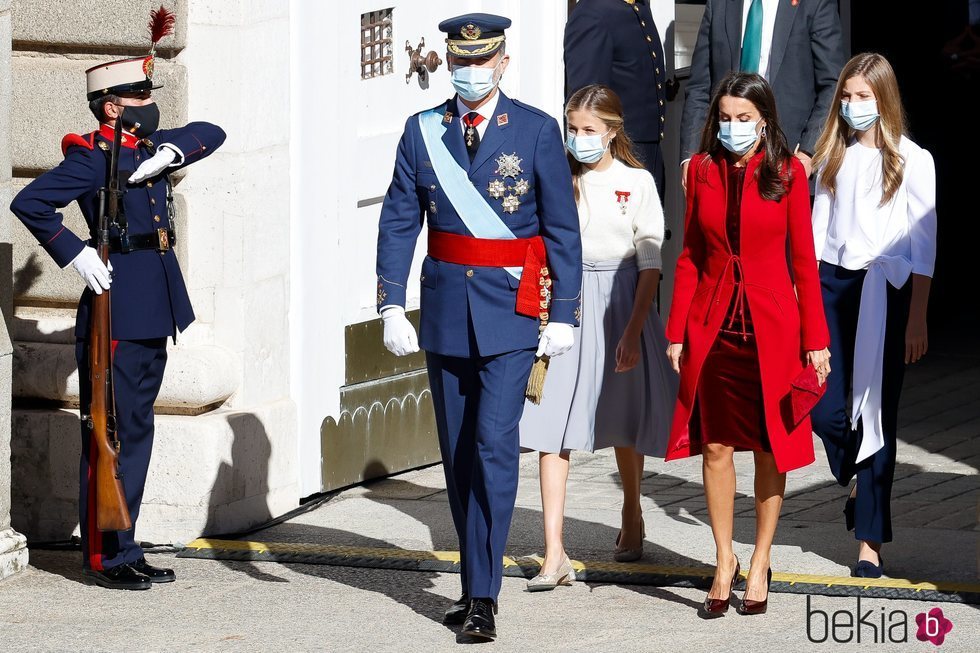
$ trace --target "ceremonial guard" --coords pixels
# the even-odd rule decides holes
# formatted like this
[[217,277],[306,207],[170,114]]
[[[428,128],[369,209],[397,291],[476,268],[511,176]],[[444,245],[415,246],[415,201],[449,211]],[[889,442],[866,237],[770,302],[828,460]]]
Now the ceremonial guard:
[[664,162],[661,144],[665,136],[667,90],[666,63],[662,41],[651,11],[650,0],[579,0],[567,21],[564,36],[564,52],[566,91],[566,101],[579,89],[592,84],[600,84],[610,87],[621,99],[627,133],[646,168],[653,176],[661,197],[665,196]]
[[[112,61],[86,70],[89,105],[101,128],[85,135],[69,134],[62,139],[63,162],[28,185],[12,200],[11,211],[22,221],[61,268],[72,266],[87,284],[79,302],[76,327],[76,358],[79,366],[82,433],[79,504],[84,576],[90,581],[109,589],[149,589],[152,583],[175,581],[174,571],[150,566],[133,536],[150,459],[154,430],[153,404],[160,390],[167,358],[166,341],[193,322],[194,316],[174,248],[177,242],[170,174],[211,154],[224,142],[225,134],[218,126],[198,121],[177,129],[158,129],[160,111],[152,98],[154,61],[156,42],[173,31],[174,15],[161,7],[150,17],[151,47],[149,56]],[[95,472],[97,452],[91,422],[85,414],[94,390],[89,374],[90,317],[96,297],[111,289],[111,379],[114,392],[115,431],[118,450],[118,473],[133,528],[126,530],[101,530],[95,516]],[[118,149],[118,218],[109,229],[107,266],[94,247],[104,209],[117,120],[123,127]],[[86,241],[65,227],[59,210],[76,200],[90,230]]]
[[[383,317],[385,346],[398,356],[425,349],[451,511],[460,542],[462,596],[445,614],[446,623],[463,624],[463,634],[482,639],[496,637],[494,614],[503,570],[502,560],[517,491],[519,459],[518,429],[534,355],[552,357],[570,349],[580,317],[581,242],[569,168],[558,123],[544,112],[505,96],[497,86],[508,65],[504,32],[511,20],[488,14],[469,14],[443,21],[438,28],[447,33],[448,61],[457,95],[438,106],[409,118],[399,144],[393,178],[382,208],[378,244],[378,307]],[[406,283],[423,218],[428,221],[428,254],[422,265],[420,339],[405,316]]]

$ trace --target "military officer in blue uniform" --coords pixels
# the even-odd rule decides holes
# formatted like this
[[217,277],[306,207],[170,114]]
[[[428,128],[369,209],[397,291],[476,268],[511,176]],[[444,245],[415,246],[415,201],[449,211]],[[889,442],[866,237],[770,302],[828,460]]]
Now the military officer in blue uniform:
[[571,13],[566,24],[564,38],[564,53],[566,88],[566,99],[582,87],[597,83],[609,86],[621,98],[627,132],[640,154],[646,167],[654,177],[662,199],[665,191],[664,161],[661,146],[665,131],[667,91],[666,62],[662,41],[652,14],[649,0],[580,0]]
[[[111,288],[112,346],[120,472],[132,521],[136,524],[151,453],[154,430],[153,404],[160,389],[167,357],[166,340],[192,323],[194,315],[173,247],[177,244],[169,174],[212,154],[226,138],[222,129],[200,121],[175,129],[158,129],[159,111],[151,96],[154,56],[111,61],[87,70],[89,105],[101,128],[85,135],[69,134],[62,139],[63,163],[37,178],[16,195],[10,208],[61,268],[73,267],[87,284],[78,307],[76,330],[76,356],[79,369],[81,407],[88,406],[90,394],[87,342],[92,297]],[[175,581],[174,571],[148,565],[133,531],[101,532],[96,528],[92,504],[89,430],[83,422],[79,504],[84,576],[88,581],[112,589],[150,589],[151,583]],[[119,163],[120,177],[125,190],[121,207],[128,220],[129,251],[122,251],[118,230],[113,232],[109,266],[104,265],[92,245],[99,218],[98,190],[107,185],[109,155],[115,121],[122,119],[123,137]],[[89,234],[77,235],[65,226],[59,210],[75,200],[88,223]]]
[[[570,349],[580,317],[581,243],[570,174],[559,124],[546,113],[508,97],[497,86],[510,61],[505,51],[505,31],[511,20],[489,14],[469,14],[443,21],[438,28],[447,33],[447,58],[456,95],[439,106],[408,118],[398,149],[393,178],[382,207],[377,251],[378,307],[383,317],[385,346],[398,356],[425,349],[451,511],[460,542],[462,596],[445,614],[446,623],[463,624],[463,635],[490,640],[496,636],[495,613],[503,569],[502,560],[517,491],[519,458],[519,426],[528,379],[535,355],[556,356]],[[406,286],[417,238],[427,221],[428,255],[422,264],[420,338],[405,316]]]

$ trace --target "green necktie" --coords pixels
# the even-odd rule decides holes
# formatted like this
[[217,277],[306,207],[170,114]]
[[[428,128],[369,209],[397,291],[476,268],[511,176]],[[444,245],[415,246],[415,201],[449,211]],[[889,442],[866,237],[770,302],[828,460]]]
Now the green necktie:
[[755,73],[759,72],[759,68],[761,53],[763,21],[763,0],[752,0],[747,19],[742,45],[740,67],[741,71]]

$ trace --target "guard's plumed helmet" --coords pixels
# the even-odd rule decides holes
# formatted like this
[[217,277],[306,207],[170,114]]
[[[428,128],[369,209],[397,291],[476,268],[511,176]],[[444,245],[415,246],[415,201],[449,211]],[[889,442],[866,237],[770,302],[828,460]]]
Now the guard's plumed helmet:
[[116,95],[123,93],[138,93],[159,88],[163,85],[154,85],[152,80],[154,69],[154,57],[157,44],[163,37],[173,33],[176,18],[175,14],[161,5],[158,9],[152,11],[148,27],[151,43],[151,47],[148,56],[131,58],[113,61],[95,66],[86,71],[87,83],[87,99],[91,101],[109,94]]

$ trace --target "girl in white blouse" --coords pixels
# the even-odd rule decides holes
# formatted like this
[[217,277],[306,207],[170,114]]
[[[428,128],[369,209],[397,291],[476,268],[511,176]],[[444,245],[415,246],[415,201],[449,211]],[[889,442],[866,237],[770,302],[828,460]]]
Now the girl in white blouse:
[[640,503],[640,483],[645,455],[664,456],[677,388],[677,377],[666,359],[664,329],[653,302],[660,279],[664,216],[654,179],[638,160],[623,125],[621,100],[608,87],[593,84],[574,93],[566,105],[569,156],[582,234],[583,272],[581,333],[570,353],[551,361],[540,406],[527,403],[520,427],[522,448],[539,451],[540,477],[545,528],[545,554],[540,574],[528,583],[529,590],[547,590],[571,581],[574,575],[562,541],[563,512],[570,451],[614,447],[623,490],[622,528],[615,543],[617,561],[637,560],[642,554],[644,531]]
[[907,138],[904,112],[894,71],[882,55],[866,52],[851,59],[843,69],[836,89],[841,111],[830,114],[817,145],[815,160],[819,173],[813,212],[813,227],[834,365],[825,395],[812,414],[813,428],[824,442],[832,472],[843,487],[857,477],[844,508],[846,526],[859,542],[858,561],[851,574],[858,577],[880,577],[883,572],[881,545],[892,540],[890,501],[895,466],[898,405],[905,365],[918,361],[928,351],[926,312],[936,249],[935,168],[931,154]]

